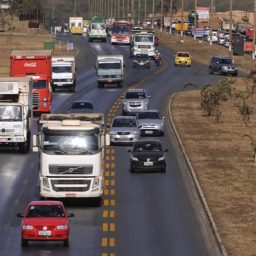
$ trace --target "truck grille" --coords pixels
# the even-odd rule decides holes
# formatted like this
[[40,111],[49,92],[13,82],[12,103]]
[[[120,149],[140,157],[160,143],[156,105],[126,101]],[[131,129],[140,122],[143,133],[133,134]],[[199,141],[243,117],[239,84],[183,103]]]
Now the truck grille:
[[68,79],[54,79],[51,81],[56,82],[67,82]]
[[117,132],[118,135],[129,135],[131,133],[129,132]]
[[138,48],[143,49],[150,49],[150,45],[138,45]]
[[52,187],[55,192],[85,192],[89,190],[90,188],[91,180],[79,179],[60,179],[62,180],[53,179],[51,182]]
[[37,109],[39,107],[40,101],[40,95],[37,93],[33,93],[33,109]]
[[49,168],[49,172],[50,174],[59,175],[79,175],[83,174],[85,175],[92,174],[93,170],[93,166],[92,165],[80,166],[62,166],[50,165]]
[[117,78],[119,76],[117,75],[104,75],[101,77],[106,78]]

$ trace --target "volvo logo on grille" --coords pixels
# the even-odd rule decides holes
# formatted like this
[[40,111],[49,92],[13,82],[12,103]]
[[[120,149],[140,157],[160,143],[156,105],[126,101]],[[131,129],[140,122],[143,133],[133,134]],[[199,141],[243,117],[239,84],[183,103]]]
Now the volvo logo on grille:
[[3,134],[4,132],[5,134],[6,130],[4,128],[1,130]]
[[74,170],[78,168],[72,168],[72,167],[68,169],[69,174],[70,173],[73,173]]

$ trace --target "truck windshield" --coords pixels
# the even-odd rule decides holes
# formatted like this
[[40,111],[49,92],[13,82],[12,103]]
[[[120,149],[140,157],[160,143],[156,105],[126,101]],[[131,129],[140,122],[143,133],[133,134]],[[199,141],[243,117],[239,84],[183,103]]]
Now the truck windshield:
[[153,42],[153,36],[143,36],[139,35],[141,36],[135,36],[134,41],[137,42]]
[[105,63],[101,62],[103,63],[98,63],[98,69],[121,69],[121,63],[107,63],[103,62]]
[[67,132],[57,131],[61,133],[54,132],[51,135],[48,131],[43,137],[43,149],[47,154],[58,155],[65,155],[63,154],[72,155],[89,155],[96,154],[99,150],[99,143],[98,134],[91,134],[78,131],[77,132],[71,131],[73,132]]
[[71,67],[72,66],[53,66],[52,68],[52,72],[55,73],[70,73],[72,72]]
[[21,121],[22,119],[22,111],[21,106],[14,106],[9,105],[9,106],[4,105],[0,105],[0,121]]
[[98,30],[105,30],[106,28],[107,27],[103,24],[99,24],[95,23],[96,24],[91,24],[91,29]]
[[33,89],[43,89],[47,88],[46,80],[36,80],[38,81],[33,81]]

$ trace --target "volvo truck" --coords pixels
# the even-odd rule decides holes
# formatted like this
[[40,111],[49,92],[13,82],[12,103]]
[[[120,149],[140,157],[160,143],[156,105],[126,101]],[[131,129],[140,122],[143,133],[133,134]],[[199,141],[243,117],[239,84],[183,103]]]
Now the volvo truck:
[[33,137],[33,152],[39,152],[40,158],[39,187],[40,198],[94,198],[101,199],[103,192],[103,186],[104,168],[103,163],[106,144],[109,145],[109,135],[105,134],[104,114],[100,113],[88,113],[86,114],[42,114],[39,123],[39,129],[38,134]]

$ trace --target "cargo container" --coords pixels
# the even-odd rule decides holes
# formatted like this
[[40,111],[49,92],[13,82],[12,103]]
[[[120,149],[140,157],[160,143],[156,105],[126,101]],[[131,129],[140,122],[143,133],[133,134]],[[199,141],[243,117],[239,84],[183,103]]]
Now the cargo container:
[[33,80],[33,111],[40,113],[47,113],[51,112],[51,99],[52,95],[51,91],[52,67],[52,54],[51,50],[13,50],[10,57],[10,77],[31,77]]

